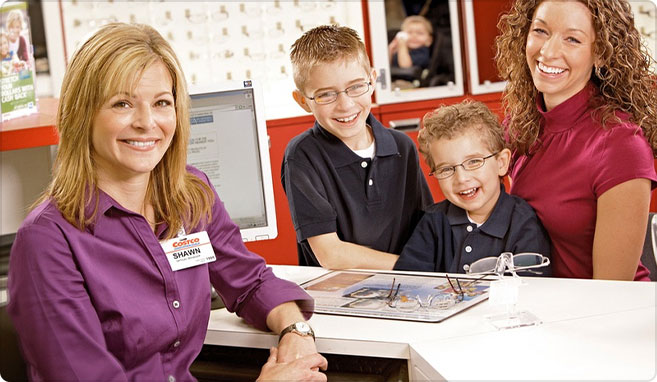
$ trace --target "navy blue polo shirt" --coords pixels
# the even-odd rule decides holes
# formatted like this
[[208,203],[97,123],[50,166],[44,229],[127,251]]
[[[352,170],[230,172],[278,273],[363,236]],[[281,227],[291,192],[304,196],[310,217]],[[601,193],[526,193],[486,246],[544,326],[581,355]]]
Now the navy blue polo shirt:
[[365,159],[357,155],[339,139],[323,128],[316,121],[313,127],[294,138],[287,145],[281,171],[281,180],[288,199],[292,219],[296,232],[300,265],[320,266],[307,241],[309,237],[335,232],[341,240],[369,247],[376,250],[399,254],[422,215],[422,209],[432,203],[432,196],[419,166],[419,159],[415,144],[406,134],[384,127],[370,114],[366,122],[371,126],[375,142],[375,155],[373,159]]
[[[521,198],[506,193],[503,185],[501,185],[501,193],[491,214],[484,224],[479,227],[469,221],[465,210],[446,200],[430,206],[418,224],[393,269],[401,270],[430,271],[456,273],[464,273],[463,266],[485,257],[498,256],[503,252],[519,253],[524,252],[535,252],[550,257],[550,242],[549,237],[531,206]],[[543,275],[551,275],[550,267],[540,269]]]

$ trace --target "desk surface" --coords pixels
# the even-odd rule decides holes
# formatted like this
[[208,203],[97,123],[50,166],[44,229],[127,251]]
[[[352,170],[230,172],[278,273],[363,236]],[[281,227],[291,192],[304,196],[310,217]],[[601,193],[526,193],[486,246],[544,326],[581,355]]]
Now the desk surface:
[[[427,323],[315,314],[310,321],[316,333],[318,351],[325,353],[410,359],[411,363],[411,377],[422,379],[637,379],[649,380],[655,377],[656,338],[655,323],[656,283],[543,278],[525,278],[520,290],[518,309],[531,311],[544,322],[538,326],[499,331],[484,319],[485,315],[501,312],[501,308],[486,301],[440,323]],[[254,329],[224,309],[212,311],[205,343],[217,345],[264,348],[276,345],[277,336]],[[279,277],[300,283],[323,274],[326,270],[310,267],[272,266]]]

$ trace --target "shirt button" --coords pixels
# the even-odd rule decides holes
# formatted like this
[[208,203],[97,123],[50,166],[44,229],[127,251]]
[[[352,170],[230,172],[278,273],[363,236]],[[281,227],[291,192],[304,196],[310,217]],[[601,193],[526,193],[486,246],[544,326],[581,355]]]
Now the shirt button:
[[175,382],[176,380],[174,376],[173,375],[169,375],[168,378],[168,382]]
[[173,347],[175,348],[179,347],[181,343],[180,340],[178,340],[174,342]]
[[172,304],[175,309],[178,309],[180,306],[180,302],[178,300],[174,300]]
[[466,246],[465,249],[466,252],[469,253],[472,251],[472,247],[470,246]]
[[466,228],[466,229],[468,232],[472,232],[473,230],[472,226],[468,225]]
[[365,161],[363,161],[362,163],[361,161],[361,166],[362,168],[366,168],[368,165],[369,164]]
[[371,186],[373,185],[373,180],[371,179],[370,178],[368,183],[370,187]]

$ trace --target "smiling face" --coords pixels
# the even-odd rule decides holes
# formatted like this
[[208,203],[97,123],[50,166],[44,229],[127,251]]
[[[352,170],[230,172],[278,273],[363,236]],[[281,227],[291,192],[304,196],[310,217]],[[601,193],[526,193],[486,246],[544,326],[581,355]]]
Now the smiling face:
[[[345,59],[327,63],[322,63],[313,68],[303,90],[305,96],[298,91],[294,92],[294,97],[298,104],[308,112],[312,112],[321,126],[344,142],[347,146],[354,150],[367,148],[371,142],[366,124],[366,120],[371,108],[371,98],[373,90],[373,84],[368,91],[358,97],[351,97],[342,91],[356,84],[367,82],[375,83],[376,79],[376,74],[374,70],[369,73],[357,59]],[[336,101],[328,104],[318,104],[306,97],[314,97],[325,92],[331,91],[341,92]]]
[[431,35],[424,24],[420,22],[414,22],[410,23],[404,27],[404,32],[406,32],[408,37],[407,41],[407,45],[409,49],[417,49],[423,47],[427,47],[431,45],[432,39]]
[[9,42],[5,34],[0,34],[0,58],[4,59],[4,58],[8,56],[9,52]]
[[538,6],[533,17],[526,43],[526,53],[527,61],[535,87],[543,94],[547,110],[551,109],[568,99],[584,88],[590,79],[595,60],[593,49],[593,44],[595,40],[595,32],[592,21],[592,16],[586,5],[575,1],[545,1]]
[[[495,156],[486,159],[483,166],[477,169],[469,171],[460,166],[456,167],[455,173],[450,177],[438,180],[443,193],[448,200],[455,205],[467,211],[470,219],[480,224],[486,221],[490,215],[500,195],[500,176],[504,176],[508,169],[510,154],[509,149],[504,149]],[[485,157],[493,153],[485,142],[477,128],[469,128],[462,133],[450,139],[442,138],[432,141],[429,146],[429,151],[435,166],[434,171],[445,166],[454,166],[460,164],[469,159]]]
[[93,158],[96,166],[99,183],[115,181],[122,181],[140,176],[148,177],[150,173],[160,161],[168,148],[176,129],[176,115],[172,90],[172,79],[164,64],[158,61],[144,70],[137,84],[130,94],[120,93],[113,95],[102,106],[93,119],[92,136]]
[[9,40],[13,43],[15,43],[19,37],[22,26],[20,21],[15,21],[9,24],[7,28],[7,29]]

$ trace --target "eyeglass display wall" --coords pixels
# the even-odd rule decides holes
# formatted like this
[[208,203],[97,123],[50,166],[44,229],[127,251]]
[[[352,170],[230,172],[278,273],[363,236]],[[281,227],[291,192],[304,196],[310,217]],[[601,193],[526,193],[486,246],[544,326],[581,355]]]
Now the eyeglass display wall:
[[267,119],[290,117],[305,114],[290,97],[294,87],[289,59],[289,50],[293,42],[307,30],[322,24],[337,24],[352,27],[363,37],[363,26],[361,2],[332,0],[312,1],[307,0],[277,1],[223,1],[183,2],[161,1],[77,0],[63,1],[57,2],[43,2],[48,37],[59,34],[60,38],[50,38],[48,42],[50,53],[55,51],[62,57],[51,57],[51,61],[59,61],[51,64],[55,95],[59,93],[66,63],[76,49],[94,30],[105,24],[116,21],[149,24],[159,31],[171,44],[182,63],[188,82],[194,84],[220,83],[224,81],[252,79],[262,83],[265,97]]
[[[657,0],[637,0],[630,3],[635,17],[635,24],[640,33],[648,51],[649,51],[652,57],[657,59]],[[654,73],[657,73],[657,65],[654,61],[652,68]]]

